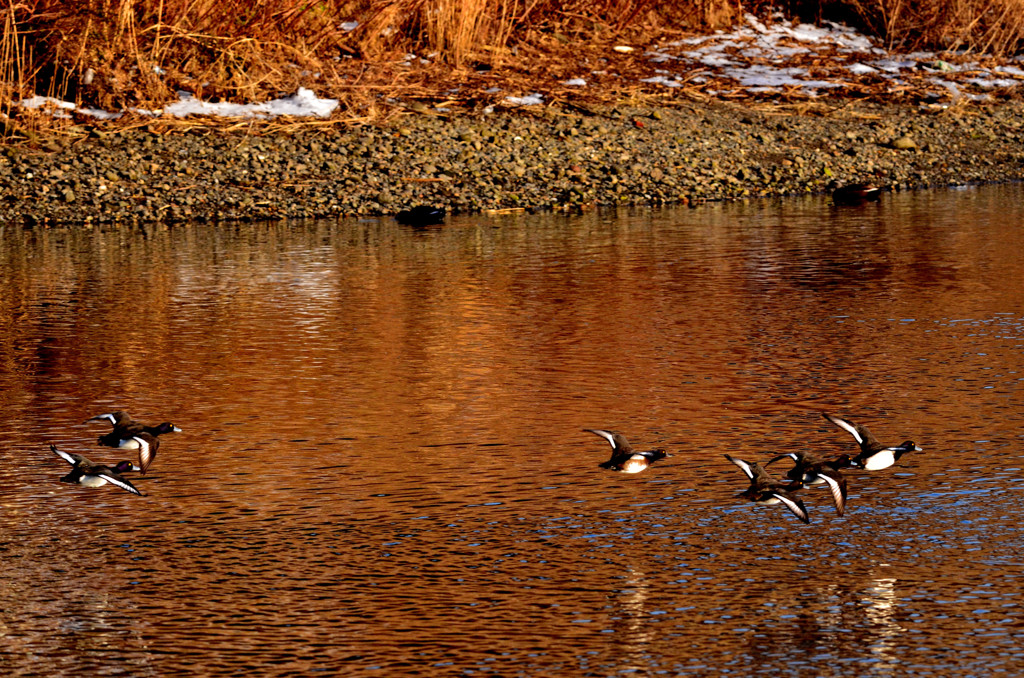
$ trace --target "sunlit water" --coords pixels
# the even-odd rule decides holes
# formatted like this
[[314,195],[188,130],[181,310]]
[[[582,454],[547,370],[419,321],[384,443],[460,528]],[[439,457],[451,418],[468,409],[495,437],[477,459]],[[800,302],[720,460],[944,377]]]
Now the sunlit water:
[[[0,542],[0,672],[5,675],[336,674],[573,675],[985,675],[1018,672],[1023,664],[1022,403],[1024,324],[1024,190],[996,188],[887,196],[880,205],[835,209],[819,199],[648,212],[453,218],[443,227],[414,231],[388,220],[160,228],[0,230],[0,449],[4,462]],[[850,472],[846,517],[838,518],[824,489],[806,490],[810,526],[781,509],[738,500],[746,479],[722,454],[763,461],[783,451],[854,452],[852,438],[820,417],[821,410],[848,415],[892,444],[910,437],[924,448],[884,472]],[[84,419],[119,408],[150,424],[170,419],[185,432],[166,436],[138,498],[109,485],[92,490],[57,482],[69,466],[48,451],[49,443],[111,463],[129,455],[94,444],[110,426]],[[621,429],[639,448],[666,447],[674,456],[633,477],[600,470],[611,448],[584,428]]]

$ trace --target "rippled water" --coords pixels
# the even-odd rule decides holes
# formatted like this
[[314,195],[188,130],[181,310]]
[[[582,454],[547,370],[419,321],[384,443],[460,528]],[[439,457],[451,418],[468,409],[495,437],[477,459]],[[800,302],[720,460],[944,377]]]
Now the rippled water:
[[[887,196],[881,205],[836,209],[816,199],[574,216],[459,217],[440,228],[414,231],[390,221],[70,230],[0,228],[0,449],[4,459],[0,541],[0,670],[6,675],[330,674],[583,675],[986,675],[1018,672],[1022,662],[1022,352],[1024,337],[1024,190],[1013,186]],[[837,518],[825,489],[806,490],[810,526],[780,509],[737,500],[746,479],[722,454],[758,461],[794,448],[829,455],[852,450],[852,438],[819,417],[822,410],[849,415],[892,444],[911,437],[926,449],[881,472],[850,471],[847,513]],[[110,427],[84,419],[118,408],[150,424],[169,419],[185,432],[166,436],[139,498],[109,486],[92,490],[58,483],[68,466],[46,449],[50,443],[112,463],[124,455],[94,445]],[[639,448],[666,447],[675,455],[634,477],[600,470],[609,446],[582,428],[621,429]]]

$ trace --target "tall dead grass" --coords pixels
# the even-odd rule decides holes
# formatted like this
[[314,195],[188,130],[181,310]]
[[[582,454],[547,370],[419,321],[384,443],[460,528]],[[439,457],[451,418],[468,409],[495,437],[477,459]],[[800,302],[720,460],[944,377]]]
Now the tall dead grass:
[[883,38],[889,47],[907,50],[923,49],[934,50],[962,50],[1004,56],[1019,53],[1024,47],[1024,0],[824,0],[821,11],[827,14],[830,9],[851,9],[869,31]]
[[[0,0],[3,33],[0,37],[0,105],[38,92],[110,109],[159,105],[174,97],[175,90],[187,90],[205,98],[258,99],[319,82],[335,97],[365,82],[371,65],[393,61],[409,51],[428,58],[433,68],[454,70],[470,64],[500,68],[518,46],[529,48],[519,52],[538,55],[559,44],[564,46],[551,57],[571,59],[574,45],[624,39],[649,40],[673,31],[722,27],[736,22],[744,11],[769,11],[768,0],[682,0],[673,4],[658,0],[260,0]],[[824,18],[852,16],[893,45],[909,48],[965,48],[1002,54],[1018,52],[1024,42],[1024,0],[789,0],[789,10]]]
[[181,89],[209,98],[252,99],[291,90],[318,77],[324,82],[341,81],[340,71],[352,71],[351,60],[369,62],[393,59],[407,51],[429,56],[431,63],[457,68],[472,61],[498,65],[510,46],[533,39],[537,34],[570,28],[574,40],[591,40],[629,31],[680,25],[698,26],[722,25],[736,18],[740,0],[687,0],[666,11],[659,0],[251,0],[0,0],[3,34],[0,38],[0,73],[5,101],[39,92],[107,108],[159,105]]
[[436,54],[449,64],[459,65],[471,60],[494,58],[509,46],[529,39],[535,31],[584,33],[580,39],[594,38],[650,28],[682,27],[697,28],[726,26],[740,16],[740,0],[691,0],[668,4],[660,0],[578,0],[574,1],[540,0],[384,0],[367,6],[366,21],[359,34],[359,45],[366,54],[374,55],[397,49],[416,49],[428,54]]

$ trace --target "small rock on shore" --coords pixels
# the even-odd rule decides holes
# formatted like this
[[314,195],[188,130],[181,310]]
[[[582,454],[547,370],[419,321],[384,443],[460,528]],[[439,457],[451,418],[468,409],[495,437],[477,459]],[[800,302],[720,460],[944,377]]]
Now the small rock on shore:
[[477,115],[409,115],[389,125],[260,137],[217,132],[154,134],[143,130],[109,131],[55,152],[9,147],[0,159],[0,217],[4,222],[51,223],[161,222],[282,219],[392,214],[415,204],[441,205],[454,212],[523,207],[543,209],[590,205],[649,205],[823,192],[830,182],[868,181],[895,189],[1015,180],[1024,178],[1024,105],[1014,102],[933,112],[902,104],[838,103],[825,114],[803,115],[772,107],[689,103],[656,109],[619,107],[588,111],[572,108],[534,108]]

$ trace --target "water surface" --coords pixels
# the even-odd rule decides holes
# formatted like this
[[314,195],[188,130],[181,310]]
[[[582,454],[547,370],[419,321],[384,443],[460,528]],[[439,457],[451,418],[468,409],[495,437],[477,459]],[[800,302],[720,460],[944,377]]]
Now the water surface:
[[[881,204],[838,210],[818,199],[707,206],[696,209],[453,218],[443,227],[412,231],[389,220],[132,228],[0,230],[0,444],[4,492],[0,512],[0,667],[6,675],[162,675],[200,669],[206,675],[327,673],[497,675],[989,675],[1019,671],[1022,633],[1021,357],[1024,344],[1024,194],[1015,186],[887,196]],[[881,472],[850,472],[846,517],[837,517],[824,489],[805,492],[812,523],[805,526],[779,507],[754,506],[736,498],[745,478],[722,454],[762,461],[793,448],[829,455],[853,451],[853,439],[821,418],[821,410],[848,415],[893,444],[910,437],[926,449]],[[170,420],[185,432],[166,436],[139,498],[109,486],[92,490],[57,482],[69,467],[47,449],[50,443],[109,462],[129,455],[94,445],[109,426],[84,419],[119,408],[148,423]],[[600,470],[608,444],[581,428],[621,429],[639,448],[666,447],[674,456],[633,477]]]

